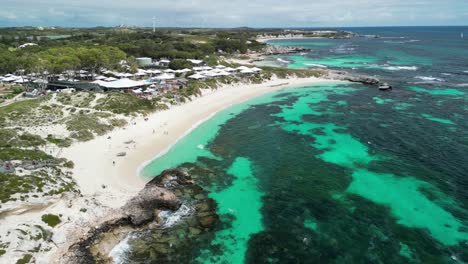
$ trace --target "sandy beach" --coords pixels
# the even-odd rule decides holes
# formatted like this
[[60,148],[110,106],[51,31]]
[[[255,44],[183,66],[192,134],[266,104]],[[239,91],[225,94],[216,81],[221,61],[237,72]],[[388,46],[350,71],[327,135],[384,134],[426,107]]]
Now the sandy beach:
[[257,38],[256,41],[262,43],[264,43],[273,40],[289,40],[300,39],[298,40],[307,39],[324,39],[324,37],[273,37],[269,38]]
[[[133,120],[124,128],[115,130],[110,133],[85,143],[78,143],[69,148],[63,150],[62,156],[74,162],[75,166],[73,173],[83,195],[96,197],[104,205],[115,208],[123,205],[127,198],[143,188],[145,181],[137,175],[140,168],[169,148],[198,124],[208,119],[216,113],[228,107],[267,93],[287,87],[324,82],[330,82],[330,80],[315,78],[305,78],[303,79],[281,79],[273,80],[260,84],[226,86],[216,90],[205,90],[203,96],[196,98],[192,101],[181,105],[172,107],[168,110],[159,112],[149,115],[146,122],[142,116]],[[117,157],[117,153],[126,152],[125,157]]]
[[[203,90],[203,96],[195,98],[191,101],[147,116],[147,120],[143,117],[131,119],[128,125],[84,143],[76,143],[70,147],[63,149],[59,156],[74,162],[73,177],[77,183],[81,194],[69,193],[53,199],[41,199],[19,206],[13,202],[10,206],[4,205],[3,211],[8,211],[11,206],[16,206],[11,211],[3,215],[0,231],[4,233],[17,227],[18,223],[40,224],[41,216],[45,214],[61,215],[62,223],[54,228],[51,240],[47,244],[50,250],[35,254],[36,263],[60,263],[61,255],[66,252],[71,243],[82,237],[92,227],[98,225],[113,215],[114,209],[120,208],[143,188],[146,182],[139,175],[139,171],[156,157],[162,154],[194,128],[224,109],[264,94],[289,87],[297,87],[325,82],[337,82],[332,80],[315,78],[299,78],[270,80],[261,84],[239,84],[229,85],[213,90]],[[19,240],[13,236],[7,241],[18,248],[32,247],[36,241]],[[16,259],[19,253],[11,251],[7,255]],[[59,131],[56,127],[50,126],[50,130]],[[121,152],[125,152],[125,156],[117,157]]]

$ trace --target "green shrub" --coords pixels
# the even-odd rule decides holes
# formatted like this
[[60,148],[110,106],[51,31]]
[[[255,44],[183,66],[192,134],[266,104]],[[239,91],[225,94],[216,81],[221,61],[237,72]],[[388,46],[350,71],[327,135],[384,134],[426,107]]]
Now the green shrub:
[[19,259],[16,263],[17,264],[24,264],[29,263],[32,258],[32,255],[30,254],[26,254],[22,257],[24,258]]
[[60,217],[56,215],[50,214],[46,214],[41,217],[42,221],[49,225],[50,227],[54,227],[61,223]]

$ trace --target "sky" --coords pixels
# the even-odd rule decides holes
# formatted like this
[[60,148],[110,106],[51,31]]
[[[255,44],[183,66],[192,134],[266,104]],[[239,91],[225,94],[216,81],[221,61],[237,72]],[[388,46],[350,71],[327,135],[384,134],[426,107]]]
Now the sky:
[[152,26],[153,17],[156,17],[156,26],[161,27],[238,27],[242,26],[257,27],[343,27],[366,26],[414,26],[437,25],[468,25],[468,0],[78,0],[0,0],[0,27],[21,26],[49,26],[82,27],[127,25],[138,26]]

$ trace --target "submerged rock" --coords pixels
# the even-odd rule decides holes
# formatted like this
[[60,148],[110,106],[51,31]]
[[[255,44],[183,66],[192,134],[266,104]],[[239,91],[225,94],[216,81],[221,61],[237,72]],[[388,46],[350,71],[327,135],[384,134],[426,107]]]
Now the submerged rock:
[[324,77],[335,80],[340,80],[352,82],[356,82],[368,85],[376,85],[380,84],[380,80],[377,78],[369,76],[360,75],[356,75],[341,71],[329,71],[327,75]]
[[112,212],[110,218],[99,225],[90,229],[85,235],[69,247],[69,250],[63,259],[65,263],[84,263],[109,262],[108,257],[101,254],[92,252],[92,247],[101,240],[104,239],[106,233],[111,232],[118,227],[125,226],[138,227],[151,222],[156,219],[158,210],[167,210],[176,211],[182,205],[181,201],[170,189],[176,186],[191,185],[193,182],[188,174],[184,171],[180,169],[170,169],[163,172],[148,183],[145,186],[135,197],[130,200],[121,208]]
[[[113,247],[130,234],[138,236],[138,240],[132,241],[132,254],[137,258],[156,260],[172,259],[176,255],[181,259],[188,256],[173,254],[184,248],[190,247],[190,241],[203,233],[213,229],[219,220],[216,210],[216,203],[209,198],[205,190],[194,183],[190,175],[182,169],[170,169],[164,171],[149,182],[145,186],[139,193],[118,210],[113,211],[110,220],[103,221],[100,225],[93,227],[81,238],[70,246],[68,252],[63,257],[63,263],[114,263],[109,254]],[[140,230],[145,230],[144,235],[138,234]]]

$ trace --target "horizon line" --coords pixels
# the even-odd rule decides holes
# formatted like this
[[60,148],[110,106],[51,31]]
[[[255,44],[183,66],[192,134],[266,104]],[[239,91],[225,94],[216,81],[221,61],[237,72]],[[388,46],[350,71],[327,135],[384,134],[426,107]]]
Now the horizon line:
[[[394,25],[388,25],[386,26],[306,26],[308,27],[300,26],[272,27],[263,27],[241,26],[226,27],[222,26],[221,27],[207,26],[171,26],[163,27],[165,26],[156,27],[156,29],[237,29],[241,28],[260,29],[310,29],[333,28],[397,28],[401,28],[432,27],[468,27],[468,25],[402,25],[398,26]],[[29,25],[25,26],[0,26],[0,29],[17,28],[37,28],[41,27],[48,28],[78,29],[106,28],[131,28],[152,29],[152,26],[123,25],[107,26],[100,25],[90,26],[61,26],[57,25],[53,26],[38,26]]]

